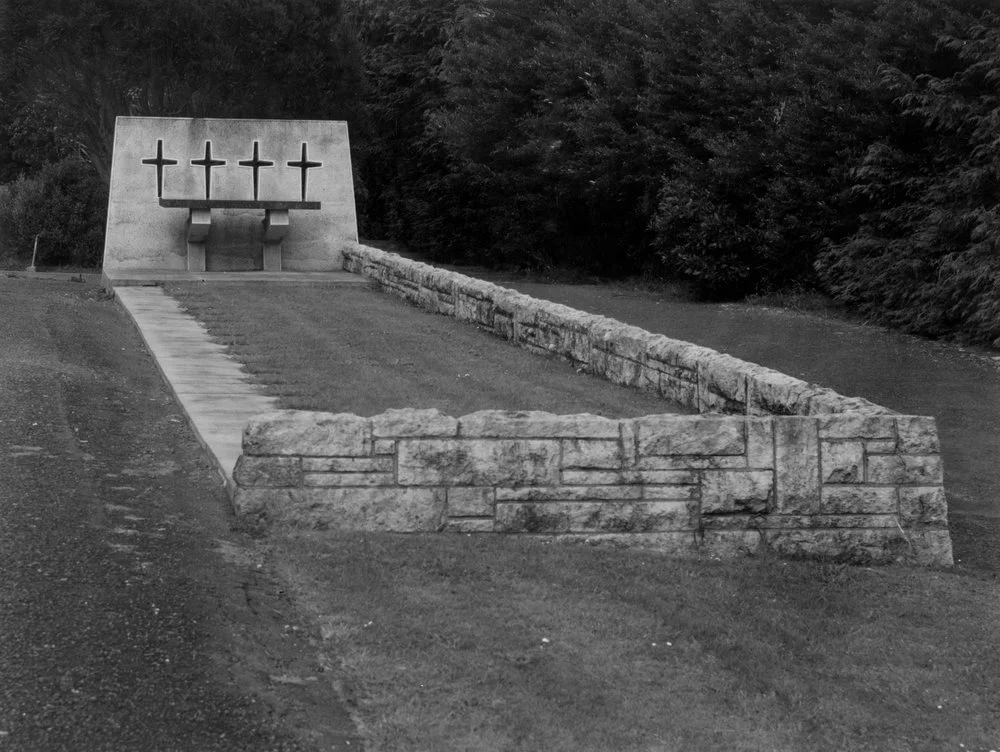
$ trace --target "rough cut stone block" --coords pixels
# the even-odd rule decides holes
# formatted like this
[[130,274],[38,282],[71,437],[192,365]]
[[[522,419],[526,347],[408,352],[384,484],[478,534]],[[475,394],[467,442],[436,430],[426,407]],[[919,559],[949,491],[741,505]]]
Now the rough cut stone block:
[[895,418],[891,415],[874,415],[837,414],[823,416],[818,419],[821,439],[895,439]]
[[395,453],[396,448],[396,444],[395,440],[377,439],[373,441],[373,454],[378,455],[391,455]]
[[647,358],[658,361],[671,366],[685,366],[692,358],[683,359],[682,355],[690,348],[704,349],[690,343],[670,338],[664,335],[654,335],[647,341]]
[[392,473],[303,473],[303,485],[314,487],[363,487],[395,485],[395,479]]
[[661,374],[659,393],[664,399],[675,402],[688,407],[695,407],[697,400],[697,388],[696,379],[688,380],[686,372],[681,377],[669,374]]
[[701,372],[704,382],[704,388],[730,401],[744,403],[746,399],[747,377],[744,370],[745,362],[731,356],[721,353],[716,353],[703,360]]
[[785,515],[770,515],[760,521],[761,528],[771,530],[795,530],[847,528],[851,529],[872,528],[898,528],[898,517],[894,512],[889,514],[865,514],[861,515],[843,514]]
[[940,452],[940,447],[935,418],[926,416],[900,416],[896,418],[899,446],[899,451],[904,454],[936,454]]
[[863,482],[864,470],[864,455],[862,442],[857,441],[822,441],[820,457],[822,472],[822,482],[827,483],[858,483]]
[[948,529],[932,528],[916,529],[910,528],[905,531],[909,542],[909,556],[908,561],[918,565],[931,566],[953,566],[952,543]]
[[695,485],[644,485],[638,488],[642,490],[642,498],[646,500],[660,500],[683,501],[688,502],[696,500],[699,496],[699,487]]
[[456,295],[455,315],[457,319],[471,322],[489,328],[493,326],[493,314],[494,308],[491,301],[474,297],[464,290]]
[[776,512],[784,514],[792,513],[805,514],[818,513],[820,500],[820,480],[819,451],[816,419],[803,417],[775,417],[773,421],[775,436],[775,474]]
[[445,495],[441,489],[387,488],[303,488],[299,489],[248,489],[238,490],[234,502],[238,514],[288,526],[325,529],[400,532],[433,532],[441,529],[444,523]]
[[636,465],[637,469],[646,470],[722,469],[743,469],[747,467],[746,457],[742,455],[713,455],[709,456],[691,455],[674,455],[670,456],[654,456],[641,458]]
[[258,487],[293,487],[301,484],[302,472],[302,460],[297,457],[256,457],[241,455],[238,459],[233,472],[233,479],[239,486]]
[[638,386],[642,369],[641,362],[622,357],[609,353],[606,358],[603,376],[612,383],[625,386]]
[[703,515],[708,514],[743,512],[758,514],[766,513],[772,505],[774,496],[774,474],[770,471],[747,470],[737,471],[712,471],[704,471],[702,483],[702,498],[701,511]]
[[944,482],[940,455],[873,455],[868,458],[868,483],[927,485],[938,485]]
[[487,519],[481,518],[466,518],[458,517],[456,518],[448,518],[444,527],[444,532],[469,534],[480,533],[494,533],[495,523],[492,518]]
[[751,468],[770,469],[774,467],[774,441],[773,420],[769,418],[747,418],[746,422],[747,440],[747,466]]
[[448,516],[453,517],[493,517],[495,492],[493,488],[460,487],[447,488]]
[[641,390],[659,393],[661,384],[662,373],[658,370],[649,366],[648,364],[643,364],[640,368],[635,386]]
[[620,444],[622,448],[622,467],[629,468],[636,465],[638,457],[638,452],[637,429],[633,420],[620,420]]
[[836,486],[826,486],[822,488],[821,496],[820,513],[826,515],[840,515],[895,514],[897,510],[897,498],[896,487]]
[[384,457],[342,458],[303,458],[302,463],[303,472],[372,473],[390,473],[393,469],[392,457]]
[[413,439],[399,441],[397,470],[399,483],[405,486],[427,486],[552,485],[557,483],[559,474],[559,442],[551,440],[522,440],[504,439],[482,440],[444,439]]
[[867,440],[863,442],[866,453],[871,454],[893,454],[897,453],[897,444],[895,440],[885,439],[883,440]]
[[610,318],[602,317],[592,324],[592,336],[600,348],[616,356],[633,361],[640,361],[645,357],[645,353],[656,338],[656,336],[645,330]]
[[641,498],[643,490],[641,486],[618,485],[620,486],[564,486],[513,488],[496,488],[496,501],[554,501],[637,500]]
[[759,366],[748,364],[746,371],[751,402],[749,412],[755,413],[759,412],[776,415],[807,415],[809,408],[809,399],[812,393],[810,385],[799,379]]
[[452,437],[457,435],[458,420],[435,409],[392,409],[371,418],[373,437],[377,439],[412,437]]
[[582,468],[615,469],[622,467],[621,443],[616,440],[570,439],[562,439],[562,468]]
[[898,528],[841,529],[825,530],[819,529],[770,531],[767,537],[768,547],[779,555],[793,557],[831,559],[859,564],[890,563],[907,557],[911,549],[907,539]]
[[904,524],[914,524],[918,523],[943,525],[947,523],[947,504],[944,489],[938,485],[927,487],[899,487],[899,510],[900,518]]
[[638,449],[640,457],[651,455],[732,455],[743,454],[745,450],[744,421],[740,418],[696,416],[654,415],[634,419],[638,435]]
[[497,503],[496,531],[508,533],[584,533],[589,532],[638,534],[691,528],[689,511],[686,502],[663,501],[659,502],[556,502],[534,503]]
[[560,415],[538,411],[512,411],[488,410],[470,414],[459,418],[459,431],[462,438],[599,438],[618,439],[620,421],[590,414]]
[[594,485],[639,484],[643,483],[665,485],[686,485],[698,483],[697,472],[686,470],[630,470],[614,471],[592,470],[564,470],[562,474],[562,482],[567,485]]
[[492,330],[494,334],[502,339],[509,341],[514,341],[515,333],[515,329],[513,320],[511,316],[501,312],[494,308],[494,317]]
[[347,456],[368,456],[371,451],[370,420],[351,414],[338,414],[304,411],[277,411],[253,417],[244,432],[243,441],[243,452],[249,455]]

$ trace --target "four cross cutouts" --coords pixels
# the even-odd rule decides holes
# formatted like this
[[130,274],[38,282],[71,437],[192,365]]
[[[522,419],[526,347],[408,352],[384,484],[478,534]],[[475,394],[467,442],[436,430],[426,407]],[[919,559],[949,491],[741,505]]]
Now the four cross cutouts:
[[[212,169],[227,164],[227,160],[212,158],[212,140],[206,140],[204,158],[190,160],[191,165],[204,167],[205,199],[211,199],[211,181]],[[258,201],[260,168],[273,167],[275,163],[261,158],[259,141],[253,141],[252,158],[237,161],[238,166],[251,167],[253,171],[253,199]],[[307,193],[307,170],[321,167],[323,163],[308,159],[308,144],[304,141],[301,145],[301,159],[287,162],[287,166],[300,169],[301,175],[301,200],[305,202]],[[163,170],[165,166],[177,165],[179,161],[163,157],[163,140],[157,139],[156,157],[141,159],[142,164],[153,165],[157,167],[157,197],[162,199],[163,179]]]

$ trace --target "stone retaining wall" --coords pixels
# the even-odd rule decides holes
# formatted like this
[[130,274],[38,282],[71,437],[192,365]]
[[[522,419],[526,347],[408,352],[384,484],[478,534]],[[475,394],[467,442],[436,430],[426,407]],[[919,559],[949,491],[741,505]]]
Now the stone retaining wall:
[[659,415],[617,420],[597,416],[485,411],[454,419],[435,410],[392,410],[377,416],[281,411],[256,417],[245,430],[243,455],[234,470],[236,510],[241,516],[259,521],[317,528],[531,534],[616,541],[674,551],[697,549],[723,554],[765,547],[783,555],[808,555],[863,562],[904,559],[927,564],[952,563],[936,426],[932,418],[890,414],[756,417]]
[[836,392],[692,343],[676,340],[607,318],[527,296],[512,290],[365,246],[358,246],[344,252],[345,269],[367,276],[380,288],[428,310],[467,321],[530,350],[560,355],[584,370],[619,384],[657,392],[664,399],[696,409],[700,413],[716,412],[755,415],[814,415],[834,413],[892,414],[890,410],[863,399],[845,397]]
[[432,311],[465,320],[532,351],[560,355],[582,369],[623,385],[646,389],[700,412],[694,416],[659,415],[617,420],[595,416],[485,411],[455,419],[432,410],[399,410],[368,418],[353,415],[283,411],[259,416],[246,428],[243,454],[234,471],[236,512],[259,522],[345,529],[511,533],[613,541],[673,551],[697,549],[723,554],[764,547],[784,555],[806,555],[855,561],[907,560],[927,564],[951,564],[952,558],[937,432],[933,417],[903,416],[863,399],[853,398],[723,354],[361,245],[345,252],[345,269],[370,277],[378,287]]

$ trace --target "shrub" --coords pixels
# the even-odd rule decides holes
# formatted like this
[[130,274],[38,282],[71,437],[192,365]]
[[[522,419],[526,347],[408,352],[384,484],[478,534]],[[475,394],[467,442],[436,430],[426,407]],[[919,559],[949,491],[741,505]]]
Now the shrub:
[[23,176],[0,188],[0,226],[4,255],[17,263],[30,263],[35,236],[39,236],[37,265],[65,265],[91,267],[100,266],[108,190],[90,165],[75,159],[67,159],[44,167],[30,177]]
[[951,337],[1000,346],[1000,143],[996,138],[1000,119],[1000,15],[988,14],[958,34],[940,36],[938,70],[950,64],[951,73],[910,75],[892,66],[883,69],[883,84],[895,94],[899,127],[871,145],[853,175],[850,197],[864,210],[859,229],[840,243],[830,243],[816,264],[820,275],[838,298],[884,322],[920,334]]

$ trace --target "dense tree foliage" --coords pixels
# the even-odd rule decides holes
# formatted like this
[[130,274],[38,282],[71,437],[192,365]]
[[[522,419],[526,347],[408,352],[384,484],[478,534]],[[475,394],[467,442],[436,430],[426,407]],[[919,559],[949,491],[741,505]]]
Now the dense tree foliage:
[[[21,172],[36,173],[46,165],[74,157],[93,165],[93,183],[108,181],[115,118],[120,115],[168,115],[202,117],[291,117],[352,119],[361,73],[354,39],[336,0],[1,0],[0,15],[0,178],[9,181]],[[58,223],[64,215],[49,215],[47,222]],[[5,238],[18,237],[18,231],[7,230]],[[100,227],[104,220],[98,215],[93,221]]]
[[939,38],[938,50],[953,70],[946,74],[911,74],[891,66],[880,71],[885,88],[895,94],[899,112],[898,127],[871,144],[853,175],[850,192],[862,220],[857,231],[840,243],[831,243],[819,260],[818,268],[829,289],[844,300],[882,320],[919,333],[934,335],[956,334],[967,340],[989,342],[1000,347],[1000,86],[1000,16],[987,15],[958,34]]
[[1000,262],[996,261],[1000,55],[1000,19],[990,0],[0,0],[0,181],[9,207],[0,215],[4,239],[21,247],[35,232],[34,215],[71,217],[92,200],[43,208],[39,198],[71,184],[86,197],[97,196],[108,173],[113,120],[117,114],[337,118],[350,120],[362,233],[399,240],[438,259],[523,267],[568,266],[609,275],[650,273],[693,280],[707,296],[725,297],[784,288],[819,286],[869,314],[913,331],[1000,343]]
[[[847,300],[878,308],[884,292],[870,280],[852,281],[850,258],[883,241],[871,227],[874,194],[865,190],[876,166],[885,169],[878,184],[914,179],[918,154],[942,160],[940,125],[919,116],[916,101],[903,99],[902,81],[942,94],[929,80],[944,81],[963,70],[959,51],[949,37],[977,25],[981,47],[989,47],[996,17],[981,15],[992,4],[983,0],[815,0],[483,0],[479,2],[356,0],[349,4],[356,18],[369,81],[370,136],[359,151],[361,172],[367,176],[365,212],[368,231],[391,236],[442,259],[516,265],[566,264],[609,274],[651,271],[695,280],[708,295],[729,296],[784,287],[824,284]],[[974,158],[965,133],[955,133],[949,155],[965,168],[995,156],[996,146],[983,142]],[[968,100],[964,111],[942,102],[968,129],[973,109],[990,107],[983,91],[955,81]],[[895,223],[894,233],[907,239],[913,226]],[[885,207],[906,216],[908,207]],[[926,206],[944,207],[925,195]],[[937,327],[947,332],[957,319]]]
[[39,259],[45,262],[90,267],[99,265],[103,248],[103,226],[93,218],[103,216],[107,202],[106,184],[94,178],[93,167],[79,159],[68,158],[45,166],[29,177],[23,175],[8,184],[0,185],[0,227],[4,228],[4,242],[8,247],[22,249],[25,258],[30,258],[37,237]]

